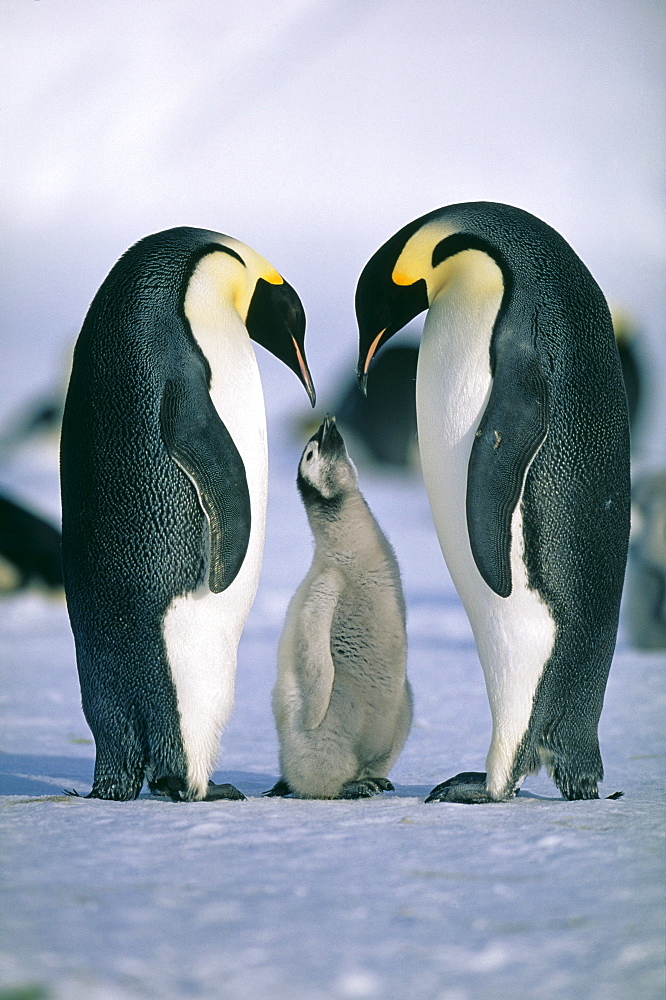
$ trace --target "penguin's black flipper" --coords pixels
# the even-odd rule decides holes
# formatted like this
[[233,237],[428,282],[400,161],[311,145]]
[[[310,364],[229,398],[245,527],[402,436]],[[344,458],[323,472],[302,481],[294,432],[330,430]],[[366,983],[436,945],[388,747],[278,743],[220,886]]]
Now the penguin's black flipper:
[[483,579],[500,597],[508,597],[512,589],[510,557],[511,547],[511,519],[521,494],[527,468],[545,438],[548,427],[548,389],[533,347],[506,332],[495,341],[493,382],[490,397],[472,445],[468,468],[466,508],[469,537],[474,560]]
[[209,584],[211,592],[222,592],[233,582],[243,563],[249,542],[251,521],[250,498],[243,460],[230,434],[216,411],[203,378],[194,373],[184,372],[179,378],[166,380],[160,415],[163,437],[170,455],[192,481],[209,525],[211,540]]

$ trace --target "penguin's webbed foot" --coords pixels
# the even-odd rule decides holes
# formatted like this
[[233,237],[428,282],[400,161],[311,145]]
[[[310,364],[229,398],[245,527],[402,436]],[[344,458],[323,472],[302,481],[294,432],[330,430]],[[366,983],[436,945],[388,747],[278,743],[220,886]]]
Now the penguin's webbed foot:
[[236,801],[245,800],[246,796],[232,784],[228,783],[217,784],[209,780],[207,794],[202,801],[215,801],[223,799]]
[[367,778],[355,781],[351,781],[344,784],[340,792],[339,798],[353,799],[371,797],[385,791],[394,791],[394,785],[386,778],[377,777],[375,778]]
[[187,787],[186,783],[182,778],[175,775],[165,775],[157,779],[149,781],[149,787],[151,794],[163,798],[168,798],[175,802],[187,801]]
[[[166,797],[175,802],[183,802],[192,801],[192,797],[188,790],[187,782],[182,778],[175,775],[166,775],[149,782],[149,787],[152,794],[161,797]],[[198,801],[214,801],[223,799],[234,800],[244,800],[245,796],[234,786],[228,783],[216,784],[209,780],[206,795]]]
[[292,794],[292,790],[288,783],[284,778],[280,778],[272,788],[263,793],[263,797],[283,797]]
[[486,787],[486,773],[476,772],[462,772],[435,786],[426,799],[426,803],[436,801],[470,804],[487,803],[493,801]]

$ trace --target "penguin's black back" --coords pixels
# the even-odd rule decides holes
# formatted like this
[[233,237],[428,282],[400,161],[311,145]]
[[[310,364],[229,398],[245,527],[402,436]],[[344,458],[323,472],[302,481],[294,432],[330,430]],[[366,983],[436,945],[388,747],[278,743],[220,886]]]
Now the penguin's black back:
[[[173,596],[194,588],[202,576],[201,541],[203,518],[192,484],[169,456],[161,434],[160,411],[166,382],[172,372],[189,365],[200,369],[209,383],[209,366],[192,335],[182,309],[188,279],[211,235],[200,230],[176,229],[148,237],[127,251],[117,263],[93,300],[76,346],[64,414],[61,457],[64,533],[67,541],[66,573],[95,574],[94,561],[101,555],[114,602],[125,597],[131,605],[139,596],[166,608]],[[155,567],[148,596],[140,579],[147,561]],[[127,541],[131,538],[136,541],[135,560]],[[123,552],[123,559],[108,558],[116,550]]]
[[[204,576],[204,518],[193,485],[167,452],[160,425],[160,410],[168,377],[192,366],[209,385],[210,369],[192,334],[182,309],[188,280],[199,259],[210,249],[213,234],[203,230],[182,228],[151,235],[128,250],[113,268],[93,300],[77,342],[63,419],[61,450],[61,480],[63,515],[63,567],[69,611],[76,642],[84,708],[97,742],[98,772],[104,772],[104,746],[123,731],[134,771],[157,758],[172,773],[184,773],[184,757],[179,735],[176,697],[166,658],[161,628],[165,613],[174,597],[194,590]],[[139,793],[141,782],[136,774],[127,776],[128,788],[111,789],[111,797],[125,798]],[[118,763],[109,763],[109,772],[118,773]],[[161,712],[161,723],[154,725],[154,715]]]
[[[610,315],[602,291],[575,252],[554,229],[523,210],[499,203],[476,202],[447,206],[413,221],[388,240],[369,260],[359,278],[356,300],[362,351],[358,371],[362,379],[377,347],[429,304],[439,288],[426,280],[444,260],[466,251],[483,251],[497,264],[502,276],[502,298],[489,337],[490,392],[471,443],[466,482],[466,521],[475,570],[495,595],[508,600],[514,584],[512,559],[523,559],[529,587],[542,598],[556,627],[551,655],[542,668],[526,736],[514,760],[514,780],[548,762],[559,789],[569,798],[593,797],[603,773],[598,747],[597,726],[616,635],[628,543],[630,499],[627,402]],[[522,513],[522,539],[511,538],[517,505]],[[411,273],[413,252],[421,277],[407,285],[402,282]],[[405,275],[394,275],[403,253],[407,252]],[[425,246],[433,246],[429,261],[420,259]],[[432,225],[412,247],[410,239]],[[477,294],[472,282],[467,294]]]
[[[442,215],[460,223],[460,231],[490,243],[505,280],[505,293],[491,343],[490,364],[494,377],[502,365],[502,351],[516,350],[510,341],[516,328],[528,332],[520,351],[533,352],[545,390],[548,417],[546,435],[527,471],[522,498],[523,531],[528,582],[548,605],[557,627],[555,645],[536,692],[529,728],[516,760],[515,777],[539,768],[538,744],[554,753],[553,776],[566,797],[582,797],[603,774],[598,747],[597,726],[614,647],[628,544],[630,505],[628,406],[612,324],[604,296],[584,264],[561,236],[543,222],[521,210],[502,205],[477,203],[445,209]],[[577,747],[576,761],[560,765],[565,747]],[[511,393],[511,378],[504,380],[502,390]]]

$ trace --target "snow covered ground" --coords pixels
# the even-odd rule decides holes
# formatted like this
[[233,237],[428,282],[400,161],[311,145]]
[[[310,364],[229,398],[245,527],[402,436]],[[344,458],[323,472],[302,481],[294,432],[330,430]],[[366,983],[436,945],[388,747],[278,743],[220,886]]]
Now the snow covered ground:
[[[406,587],[415,722],[392,775],[397,791],[365,802],[304,802],[261,798],[277,777],[277,742],[270,707],[276,647],[287,602],[310,563],[310,538],[293,480],[303,440],[291,436],[293,414],[306,403],[297,379],[262,352],[271,446],[270,507],[262,581],[240,648],[235,714],[223,738],[218,780],[231,780],[249,796],[245,803],[173,804],[144,797],[126,805],[62,797],[62,788],[90,789],[95,751],[80,706],[73,647],[64,604],[27,594],[0,603],[0,707],[2,714],[0,1000],[347,1000],[662,1000],[664,988],[664,656],[635,653],[620,634],[600,730],[607,779],[601,792],[625,791],[620,800],[566,803],[543,775],[530,779],[514,803],[472,807],[423,803],[432,785],[462,769],[482,769],[490,734],[489,708],[469,626],[445,570],[420,480],[361,472],[363,491],[397,551]],[[443,204],[480,198],[520,205],[556,227],[581,255],[607,294],[637,325],[650,391],[636,467],[663,463],[666,417],[664,330],[663,71],[664,9],[658,0],[380,0],[196,0],[106,0],[2,0],[3,172],[0,239],[5,290],[0,321],[0,433],[35,393],[62,385],[69,351],[91,298],[118,255],[140,236],[173,225],[203,225],[236,235],[266,256],[300,292],[308,317],[307,352],[323,409],[340,372],[352,373],[355,358],[354,286],[364,262],[400,225]],[[0,457],[0,484],[58,520],[57,470],[53,448],[36,444]]]
[[[235,715],[224,736],[218,780],[231,780],[249,796],[246,802],[175,804],[148,798],[125,804],[62,798],[62,788],[90,789],[94,754],[80,704],[72,641],[63,604],[22,595],[4,601],[0,623],[3,744],[0,810],[4,861],[0,982],[4,987],[35,984],[52,1000],[160,998],[326,1000],[349,998],[460,1000],[659,1000],[664,984],[663,779],[664,657],[633,653],[620,638],[602,718],[601,739],[606,772],[603,794],[624,790],[620,800],[565,803],[544,775],[529,779],[514,803],[472,807],[422,802],[432,785],[462,769],[481,769],[489,738],[489,711],[471,634],[439,553],[420,479],[361,473],[365,494],[397,549],[409,607],[410,675],[415,694],[415,721],[408,743],[392,774],[397,791],[369,801],[312,802],[261,798],[278,777],[276,736],[270,706],[276,645],[288,599],[310,561],[311,542],[293,480],[301,445],[275,429],[267,547],[260,590],[241,642]],[[15,477],[55,488],[55,468],[39,459],[15,469]]]

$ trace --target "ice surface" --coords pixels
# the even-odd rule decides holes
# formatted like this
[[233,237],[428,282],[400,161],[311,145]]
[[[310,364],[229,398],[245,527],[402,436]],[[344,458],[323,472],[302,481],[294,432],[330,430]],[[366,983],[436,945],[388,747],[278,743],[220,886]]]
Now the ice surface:
[[44,984],[54,1000],[161,998],[325,1000],[348,998],[463,1000],[627,1000],[658,1000],[663,984],[663,781],[664,657],[633,653],[620,638],[600,726],[607,777],[601,793],[626,792],[618,801],[564,802],[544,774],[528,780],[514,803],[480,806],[422,803],[431,786],[461,769],[482,769],[491,726],[482,677],[465,617],[442,563],[420,480],[360,473],[365,494],[395,547],[402,567],[409,612],[409,671],[415,694],[415,721],[408,743],[392,774],[397,791],[366,801],[314,802],[261,798],[278,777],[276,736],[270,706],[277,642],[287,601],[309,563],[311,539],[293,481],[301,444],[275,431],[266,557],[260,590],[241,642],[235,714],[225,734],[217,780],[230,780],[247,794],[247,802],[175,804],[143,796],[132,804],[64,798],[61,789],[90,790],[94,751],[80,705],[72,642],[64,605],[34,595],[12,597],[0,606],[3,742],[0,812],[4,861],[0,984]]

